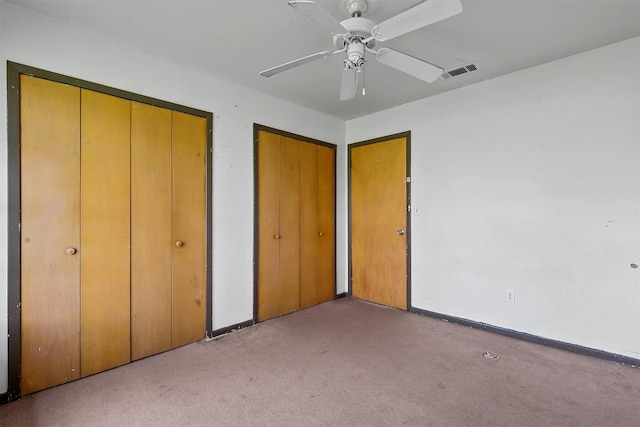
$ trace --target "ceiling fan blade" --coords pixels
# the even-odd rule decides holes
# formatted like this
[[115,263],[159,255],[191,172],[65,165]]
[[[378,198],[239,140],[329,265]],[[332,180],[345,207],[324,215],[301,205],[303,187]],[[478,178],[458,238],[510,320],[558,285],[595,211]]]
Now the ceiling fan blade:
[[381,48],[376,54],[376,59],[380,62],[384,64],[406,73],[424,81],[431,83],[440,77],[444,71],[442,68],[403,53],[386,48]]
[[343,101],[353,99],[356,97],[357,87],[357,74],[355,68],[345,68],[343,71],[342,81],[341,85],[340,100]]
[[347,34],[348,32],[336,19],[313,1],[289,1],[288,5],[317,23],[326,28],[334,34]]
[[426,0],[380,23],[372,29],[372,35],[376,40],[381,41],[389,40],[460,13],[463,9],[460,0]]
[[316,60],[322,59],[332,55],[337,52],[342,52],[342,50],[336,51],[331,51],[329,50],[327,51],[320,52],[300,58],[271,68],[260,72],[259,74],[265,77],[269,77],[276,74]]

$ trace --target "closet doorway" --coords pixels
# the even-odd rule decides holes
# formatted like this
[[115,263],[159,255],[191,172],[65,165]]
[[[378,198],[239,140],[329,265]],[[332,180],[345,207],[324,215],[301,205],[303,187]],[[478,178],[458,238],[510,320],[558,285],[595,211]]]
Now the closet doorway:
[[[9,392],[14,395],[27,394],[86,376],[204,338],[211,332],[211,233],[210,229],[211,163],[211,114],[132,94],[21,65],[9,63],[10,105],[9,166],[10,170],[9,339]],[[10,309],[17,299],[16,310]]]
[[335,156],[336,146],[263,126],[255,125],[254,130],[256,209],[255,240],[255,290],[254,317],[256,321],[262,321],[330,300],[335,297]]

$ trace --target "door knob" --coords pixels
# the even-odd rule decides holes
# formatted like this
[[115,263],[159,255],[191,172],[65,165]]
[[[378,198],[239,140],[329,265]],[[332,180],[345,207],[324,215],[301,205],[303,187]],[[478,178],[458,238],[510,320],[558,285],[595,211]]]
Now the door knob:
[[280,235],[276,233],[273,237],[274,237],[275,240],[280,239],[281,236]]
[[324,236],[324,234],[321,230],[318,234],[320,237]]
[[77,253],[77,251],[76,249],[72,247],[68,247],[65,251],[67,255],[73,255]]
[[177,247],[181,247],[184,246],[184,242],[183,242],[179,240],[175,242],[175,244]]
[[405,234],[405,230],[404,229],[400,229],[396,231],[397,235],[403,235]]

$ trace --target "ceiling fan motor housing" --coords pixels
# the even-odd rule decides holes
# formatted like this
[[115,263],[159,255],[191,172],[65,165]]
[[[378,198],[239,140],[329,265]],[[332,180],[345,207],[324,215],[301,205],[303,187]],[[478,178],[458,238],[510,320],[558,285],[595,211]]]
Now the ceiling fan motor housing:
[[[342,49],[353,40],[363,40],[368,38],[371,36],[371,32],[376,23],[369,19],[361,17],[352,17],[354,18],[349,18],[341,22],[341,25],[350,33],[346,36],[333,36],[333,42],[337,49]],[[366,48],[373,48],[375,45],[375,38],[366,43]]]

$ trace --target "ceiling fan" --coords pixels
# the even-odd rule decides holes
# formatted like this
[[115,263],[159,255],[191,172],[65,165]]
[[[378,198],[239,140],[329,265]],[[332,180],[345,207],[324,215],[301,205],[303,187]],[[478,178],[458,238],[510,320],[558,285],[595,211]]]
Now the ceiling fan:
[[[355,99],[358,85],[358,75],[364,72],[365,52],[372,53],[379,62],[430,83],[438,79],[444,70],[437,66],[400,52],[387,48],[373,49],[377,43],[386,41],[463,12],[460,0],[426,0],[378,24],[369,19],[363,17],[369,6],[368,0],[346,0],[345,8],[350,17],[340,22],[313,1],[288,1],[289,6],[326,28],[333,34],[333,43],[337,50],[327,50],[303,57],[260,72],[262,76],[269,77],[307,63],[341,53],[346,52],[343,69],[340,97],[341,101]],[[370,0],[373,5],[378,0]]]

